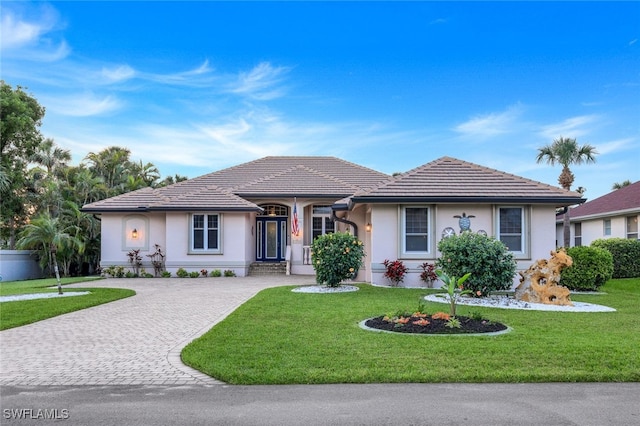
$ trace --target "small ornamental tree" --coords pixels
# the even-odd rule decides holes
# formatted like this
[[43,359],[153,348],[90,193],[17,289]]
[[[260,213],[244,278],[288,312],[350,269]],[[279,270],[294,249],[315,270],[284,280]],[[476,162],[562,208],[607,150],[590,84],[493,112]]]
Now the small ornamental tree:
[[512,254],[502,242],[494,238],[469,232],[465,232],[461,234],[442,239],[438,244],[438,249],[441,253],[441,258],[436,260],[437,266],[448,275],[460,277],[470,272],[471,275],[465,284],[465,289],[471,290],[474,297],[486,296],[493,291],[506,290],[511,288],[516,270],[516,263]]
[[312,245],[312,263],[316,273],[316,281],[320,284],[325,284],[330,287],[338,287],[343,280],[353,278],[363,263],[364,251],[363,243],[354,236],[348,233],[337,232],[323,235],[316,238]]

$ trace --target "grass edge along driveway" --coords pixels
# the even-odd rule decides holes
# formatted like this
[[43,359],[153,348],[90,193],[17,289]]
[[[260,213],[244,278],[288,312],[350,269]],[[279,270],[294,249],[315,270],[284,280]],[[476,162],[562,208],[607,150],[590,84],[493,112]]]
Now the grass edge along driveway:
[[[126,289],[102,288],[74,288],[70,291],[90,291],[87,295],[60,298],[40,299],[5,302],[0,303],[0,330],[3,330],[25,325],[64,314],[110,302],[135,295],[135,291]],[[35,280],[0,282],[0,295],[5,296],[9,295],[52,292],[57,292],[56,288],[49,288],[57,285],[56,279]],[[75,278],[62,278],[63,285],[94,280],[99,277],[79,277]]]
[[[529,311],[459,306],[459,315],[468,315],[476,310],[488,319],[504,323],[513,328],[513,332],[498,336],[417,336],[369,332],[359,328],[358,323],[364,319],[401,310],[416,310],[420,299],[430,290],[383,288],[361,285],[358,293],[314,294],[291,293],[292,287],[280,287],[263,290],[202,336],[189,344],[182,352],[183,362],[215,378],[231,384],[268,384],[482,382],[613,382],[640,381],[637,349],[640,345],[640,278],[612,280],[601,289],[604,295],[573,295],[572,300],[614,307],[618,312],[561,312]],[[426,303],[428,313],[447,310],[447,304]]]

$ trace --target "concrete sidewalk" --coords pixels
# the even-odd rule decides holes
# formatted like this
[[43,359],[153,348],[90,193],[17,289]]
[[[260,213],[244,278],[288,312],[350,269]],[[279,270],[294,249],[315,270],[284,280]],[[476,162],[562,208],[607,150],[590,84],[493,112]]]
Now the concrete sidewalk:
[[207,331],[243,303],[265,288],[286,285],[315,284],[315,276],[269,276],[265,277],[232,277],[185,279],[108,279],[64,287],[108,287],[133,289],[138,294],[128,298],[52,318],[29,325],[0,332],[0,385],[29,385],[34,386],[67,385],[213,385],[219,382],[183,364],[180,359],[180,352],[189,342]]

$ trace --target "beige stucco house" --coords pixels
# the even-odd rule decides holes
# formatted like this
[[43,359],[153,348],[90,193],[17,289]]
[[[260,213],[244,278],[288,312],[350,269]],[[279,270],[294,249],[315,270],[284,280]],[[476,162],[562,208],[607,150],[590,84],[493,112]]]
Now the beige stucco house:
[[[640,217],[640,180],[630,185],[613,191],[605,195],[590,201],[570,210],[569,214],[571,227],[571,246],[589,245],[596,239],[613,238],[639,239],[638,224]],[[559,215],[557,219],[557,243],[562,246],[563,238],[563,215]]]
[[145,255],[151,253],[155,244],[160,245],[166,254],[165,268],[173,273],[181,267],[191,271],[219,269],[230,269],[240,276],[249,274],[253,264],[289,264],[291,274],[314,274],[310,259],[310,245],[316,236],[335,231],[348,231],[357,235],[364,242],[367,258],[356,279],[385,285],[383,261],[401,259],[410,269],[403,285],[419,286],[420,263],[434,261],[438,257],[437,242],[450,233],[458,233],[468,219],[471,232],[482,232],[502,240],[514,253],[518,261],[518,269],[525,269],[536,259],[546,257],[555,246],[555,208],[582,203],[580,194],[452,158],[444,157],[395,177],[332,157],[266,157],[159,189],[147,188],[86,205],[82,209],[100,216],[102,225],[101,267],[119,265],[128,266],[126,253],[132,249],[140,249],[146,266],[152,269]]

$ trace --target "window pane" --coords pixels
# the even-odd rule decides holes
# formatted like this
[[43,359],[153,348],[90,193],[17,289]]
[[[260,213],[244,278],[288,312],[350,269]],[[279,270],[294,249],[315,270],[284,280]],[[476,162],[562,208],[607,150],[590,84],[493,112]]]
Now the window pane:
[[208,215],[208,228],[211,229],[217,229],[218,227],[218,216],[216,215]]
[[207,248],[210,249],[217,249],[218,247],[218,230],[216,229],[210,229],[208,230],[207,239],[208,237],[207,244]]
[[326,214],[330,215],[332,213],[332,209],[331,206],[314,206],[313,208],[313,212],[314,216],[316,214],[321,215]]
[[194,215],[193,218],[193,228],[196,229],[203,229],[204,227],[204,215]]
[[325,233],[333,233],[334,231],[334,222],[333,220],[329,218],[325,218]]
[[519,236],[506,236],[502,235],[500,239],[508,248],[510,251],[514,251],[518,252],[521,251],[521,237]]
[[323,218],[321,217],[313,217],[312,220],[312,235],[313,239],[323,234],[322,226]]
[[204,247],[204,232],[203,230],[199,230],[195,229],[194,232],[193,241],[194,239],[194,249],[203,249]]
[[409,236],[409,234],[406,238],[406,251],[409,252],[409,251],[424,252],[428,251],[428,241],[426,236]]
[[522,208],[515,207],[513,208],[500,208],[499,217],[499,222],[500,240],[508,247],[510,251],[521,252],[523,251],[522,242],[523,220],[522,222]]
[[522,231],[521,208],[500,208],[500,233],[516,233],[520,234]]
[[427,212],[427,208],[406,208],[406,234],[419,233],[426,234],[428,229]]

